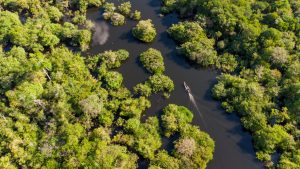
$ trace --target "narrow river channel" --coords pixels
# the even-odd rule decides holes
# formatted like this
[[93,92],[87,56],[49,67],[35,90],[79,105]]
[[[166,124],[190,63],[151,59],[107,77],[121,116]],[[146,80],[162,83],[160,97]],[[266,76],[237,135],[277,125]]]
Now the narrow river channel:
[[[130,89],[137,84],[146,80],[149,75],[143,69],[138,61],[138,55],[142,52],[151,47],[159,50],[163,53],[166,69],[166,74],[171,77],[175,84],[175,89],[172,93],[170,99],[165,99],[158,95],[150,96],[152,107],[146,113],[145,117],[159,115],[163,107],[170,103],[186,106],[194,111],[194,119],[193,124],[200,126],[200,128],[208,133],[214,139],[216,146],[213,160],[208,165],[207,169],[250,169],[263,168],[263,165],[255,159],[255,153],[251,141],[251,137],[249,133],[243,130],[238,117],[234,115],[229,115],[222,110],[219,102],[213,100],[211,96],[211,88],[216,82],[217,72],[213,70],[196,68],[190,64],[183,57],[176,55],[176,45],[174,41],[167,36],[166,29],[173,23],[177,23],[179,18],[174,14],[168,15],[164,17],[159,17],[159,9],[161,4],[161,0],[131,0],[133,8],[141,11],[143,19],[151,19],[157,30],[158,35],[156,39],[153,43],[147,44],[142,43],[134,39],[131,34],[131,29],[137,22],[128,20],[124,26],[118,27],[114,27],[102,20],[99,9],[90,9],[88,12],[88,19],[94,21],[98,29],[97,34],[94,34],[94,40],[90,50],[86,53],[91,54],[96,54],[105,50],[115,50],[123,48],[130,52],[130,58],[117,70],[122,73],[124,78],[124,85]],[[191,89],[200,112],[198,112],[194,105],[190,102],[189,97],[183,86],[183,80],[187,83]],[[171,141],[167,139],[163,139],[163,148],[168,149],[171,145]],[[109,0],[117,4],[119,0]],[[140,168],[144,168],[142,165]]]

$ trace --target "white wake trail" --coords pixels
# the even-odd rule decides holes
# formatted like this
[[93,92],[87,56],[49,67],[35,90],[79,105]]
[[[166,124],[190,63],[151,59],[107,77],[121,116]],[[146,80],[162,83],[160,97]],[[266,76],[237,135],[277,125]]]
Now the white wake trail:
[[205,129],[207,129],[207,126],[204,120],[202,113],[200,111],[196,101],[194,97],[191,92],[189,92],[188,91],[189,99],[192,103],[196,110],[200,116],[200,118],[203,124]]

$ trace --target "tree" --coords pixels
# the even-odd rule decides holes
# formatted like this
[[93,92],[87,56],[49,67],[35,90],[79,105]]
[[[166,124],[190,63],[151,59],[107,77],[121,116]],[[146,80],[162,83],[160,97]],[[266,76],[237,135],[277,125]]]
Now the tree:
[[217,53],[214,49],[214,40],[207,37],[206,34],[198,22],[184,21],[186,22],[180,22],[177,24],[173,24],[168,30],[169,35],[175,40],[179,42],[180,45],[179,50],[181,54],[198,64],[199,64],[204,67],[206,67],[211,66],[215,64],[217,60]]
[[198,168],[202,169],[206,168],[207,163],[213,158],[214,146],[215,146],[213,140],[205,133],[201,131],[196,127],[189,124],[187,124],[181,129],[180,134],[180,138],[175,143],[175,151],[173,152],[175,157],[180,160],[180,168],[191,168],[195,169]]
[[160,74],[155,74],[151,76],[150,76],[148,80],[147,82],[146,80],[146,85],[149,85],[154,93],[163,92],[163,94],[167,97],[174,89],[174,84],[172,80],[167,76]]
[[217,59],[216,64],[217,68],[221,69],[224,72],[233,72],[236,68],[238,64],[238,63],[235,56],[231,54],[227,53],[223,53],[225,54],[219,56]]
[[46,80],[43,73],[41,72],[35,72],[38,74],[36,78],[40,78],[39,80],[35,79],[30,79],[35,81],[34,82],[30,82],[26,81],[19,85],[15,90],[11,90],[6,92],[6,96],[8,97],[9,103],[11,107],[22,108],[26,110],[26,113],[30,114],[33,113],[38,113],[36,112],[40,109],[38,107],[41,105],[37,104],[37,102],[40,98],[44,90],[43,85],[44,84]]
[[169,104],[168,106],[163,109],[162,122],[164,129],[164,134],[168,137],[169,137],[177,132],[179,132],[181,127],[182,127],[187,124],[192,122],[193,117],[193,113],[185,107],[181,106],[178,106],[173,104]]
[[106,68],[112,69],[120,67],[123,61],[125,61],[129,56],[129,52],[123,49],[118,49],[120,50],[114,51],[110,50],[106,51],[95,56],[91,56],[86,59],[86,61],[90,68],[94,70],[94,72],[98,65],[103,66],[105,65]]
[[287,62],[288,62],[289,54],[287,50],[284,49],[286,48],[280,47],[277,47],[273,48],[271,52],[270,59],[271,63],[272,63],[277,66],[281,67],[283,65]]
[[175,40],[179,42],[180,43],[184,43],[190,41],[199,41],[204,38],[207,38],[205,33],[201,26],[196,22],[184,21],[186,22],[180,22],[176,24],[173,24],[168,30],[169,35]]
[[260,43],[264,48],[279,46],[283,46],[283,44],[281,40],[282,40],[282,33],[278,30],[274,28],[269,28],[267,29],[263,32],[261,34],[259,38]]
[[125,125],[124,126],[125,131],[129,133],[133,133],[133,134],[137,132],[139,129],[141,123],[139,119],[135,118],[131,118],[127,120]]
[[3,43],[7,43],[9,39],[9,35],[12,28],[16,26],[21,26],[21,21],[19,19],[18,15],[14,13],[7,11],[1,11],[0,14],[0,28],[1,26],[0,35],[0,42]]
[[213,96],[217,99],[222,101],[222,105],[227,112],[236,112],[242,116],[254,113],[261,112],[265,109],[272,105],[268,96],[264,95],[264,89],[259,83],[255,82],[249,81],[243,78],[227,74],[224,74],[218,77],[219,83],[214,86],[213,90]]
[[121,26],[125,24],[125,17],[121,14],[114,12],[110,17],[111,23],[112,25],[117,26]]
[[179,140],[175,145],[176,153],[177,153],[183,156],[190,157],[194,154],[196,147],[196,143],[194,139],[192,138],[186,138]]
[[117,51],[112,51],[110,50],[100,54],[100,58],[102,61],[102,62],[106,63],[107,67],[111,69],[113,68],[117,68],[121,66],[122,61],[126,60],[129,56],[129,53],[125,50],[121,49]]
[[27,55],[25,51],[22,47],[14,47],[7,53],[2,53],[1,51],[0,58],[0,90],[1,94],[7,90],[11,89],[13,83],[18,84],[21,80],[23,75],[27,72],[31,71],[32,67],[31,63],[27,60]]
[[115,168],[124,168],[133,169],[137,167],[137,163],[138,157],[136,154],[129,152],[125,146],[113,145],[107,145],[103,142],[99,142],[96,146],[95,157],[95,163],[96,161],[95,167],[108,168],[114,167]]
[[280,158],[278,166],[279,169],[292,168],[296,168],[300,166],[300,162],[299,162],[298,158],[300,154],[300,151],[298,150],[294,150],[296,151],[288,152],[284,152]]
[[[143,157],[151,160],[155,157],[155,153],[161,146],[162,145],[159,133],[159,123],[158,118],[154,117],[149,117],[146,121],[145,123],[141,123],[137,126],[139,127],[130,128],[129,133],[131,134],[124,134],[120,133],[115,136],[114,139],[115,141],[120,143],[125,144],[131,147],[136,151]],[[130,127],[132,127],[133,121],[135,126],[137,124],[135,119],[134,121],[130,120]],[[129,129],[129,124],[125,124],[126,129]],[[137,130],[132,130],[132,129],[136,129]]]
[[241,121],[244,127],[248,130],[252,132],[254,132],[264,128],[267,126],[267,118],[265,114],[258,112],[254,112],[256,113],[250,113],[250,114],[245,116],[241,118]]
[[102,110],[103,104],[99,97],[96,95],[92,95],[90,96],[85,99],[80,101],[79,104],[80,105],[83,112],[87,115],[92,117],[96,117],[100,114]]
[[128,2],[124,2],[120,4],[117,8],[118,10],[122,15],[129,16],[129,15],[131,11],[131,4],[128,0]]
[[256,149],[260,150],[268,154],[270,154],[274,153],[277,149],[282,148],[284,142],[286,138],[293,140],[293,138],[279,125],[275,125],[273,126],[268,126],[260,130],[255,133],[253,139],[254,137],[255,145]]
[[151,73],[163,73],[165,69],[164,64],[163,55],[162,57],[161,52],[155,49],[151,48],[148,49],[148,50],[142,53],[141,53],[139,58],[145,68]]
[[154,159],[150,161],[150,164],[149,169],[155,169],[157,168],[166,169],[170,168],[175,169],[179,169],[179,160],[171,156],[165,151],[163,150],[164,151],[160,151],[156,154]]
[[137,10],[135,10],[131,15],[131,17],[132,19],[137,21],[141,19],[141,12]]
[[300,117],[298,113],[300,109],[300,90],[300,82],[296,82],[298,83],[293,83],[284,88],[284,101],[287,107],[291,113],[290,114],[291,118],[299,123],[300,121]]
[[200,42],[194,41],[189,41],[181,45],[179,49],[182,54],[189,59],[202,66],[205,67],[211,66],[215,64],[217,59],[217,54],[215,50],[213,48],[212,44],[210,40],[209,40],[205,42],[204,41]]
[[108,71],[104,78],[105,84],[107,88],[112,89],[119,89],[117,88],[121,87],[123,80],[123,78],[121,74],[117,72],[113,71],[110,71],[109,73]]
[[51,21],[52,20],[58,22],[61,18],[63,15],[58,8],[57,8],[53,6],[48,7],[50,8],[46,8],[48,14]]
[[138,84],[134,87],[134,91],[136,95],[137,94],[143,96],[148,97],[152,94],[152,90],[150,86],[146,84],[140,84],[142,83]]
[[132,32],[133,36],[142,41],[147,43],[151,42],[155,39],[156,35],[156,30],[153,25],[151,20],[149,19],[147,20],[143,20],[139,21],[137,25],[132,29]]
[[125,100],[121,103],[120,108],[120,116],[132,118],[134,117],[136,118],[140,118],[143,112],[144,111],[151,106],[151,104],[149,100],[144,97],[141,97],[136,99],[130,98]]

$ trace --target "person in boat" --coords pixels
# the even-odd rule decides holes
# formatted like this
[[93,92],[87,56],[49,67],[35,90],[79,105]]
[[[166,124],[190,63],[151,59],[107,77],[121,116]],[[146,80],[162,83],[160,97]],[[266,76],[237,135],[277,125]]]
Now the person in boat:
[[189,87],[186,83],[187,82],[182,83],[184,84],[185,90],[189,93],[191,93],[191,91]]

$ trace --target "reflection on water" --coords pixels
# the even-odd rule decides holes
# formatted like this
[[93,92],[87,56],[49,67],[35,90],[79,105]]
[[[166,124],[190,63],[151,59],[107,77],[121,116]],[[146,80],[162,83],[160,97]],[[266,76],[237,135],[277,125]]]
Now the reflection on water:
[[108,23],[106,23],[102,21],[103,22],[96,22],[94,28],[93,37],[92,41],[93,39],[93,46],[96,45],[101,45],[105,44],[109,37],[109,28],[107,24]]

